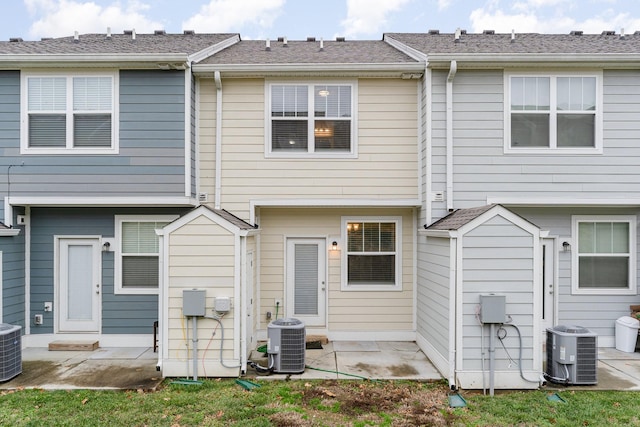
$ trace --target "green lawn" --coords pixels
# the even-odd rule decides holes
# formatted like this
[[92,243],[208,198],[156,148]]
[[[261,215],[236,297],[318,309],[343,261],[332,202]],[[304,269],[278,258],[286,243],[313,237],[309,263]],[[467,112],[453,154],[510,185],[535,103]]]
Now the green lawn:
[[206,380],[200,385],[183,385],[166,382],[159,391],[151,393],[136,391],[61,391],[23,390],[2,392],[0,396],[0,425],[13,426],[343,426],[436,426],[445,425],[502,426],[509,425],[532,426],[627,426],[640,425],[640,392],[626,392],[562,391],[557,393],[564,401],[549,401],[547,391],[501,392],[492,397],[475,392],[462,393],[468,404],[463,408],[449,409],[445,382],[427,383],[404,381],[256,381],[262,386],[249,390],[233,381],[235,380]]

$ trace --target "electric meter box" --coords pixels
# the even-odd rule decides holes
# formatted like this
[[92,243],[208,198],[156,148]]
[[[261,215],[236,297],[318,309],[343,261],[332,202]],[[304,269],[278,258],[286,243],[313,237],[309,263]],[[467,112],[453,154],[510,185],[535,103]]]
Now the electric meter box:
[[488,294],[480,295],[480,319],[481,323],[496,323],[501,324],[506,321],[506,298],[504,295]]
[[183,316],[197,316],[201,317],[205,316],[206,312],[205,306],[206,294],[206,290],[201,290],[193,289],[189,290],[185,289],[183,292]]

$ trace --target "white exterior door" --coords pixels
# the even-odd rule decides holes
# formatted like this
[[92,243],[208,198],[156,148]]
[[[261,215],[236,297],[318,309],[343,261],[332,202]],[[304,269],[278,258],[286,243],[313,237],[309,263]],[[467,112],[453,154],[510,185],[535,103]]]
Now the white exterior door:
[[554,327],[555,321],[555,256],[556,252],[554,239],[543,239],[542,258],[543,263],[542,274],[542,293],[542,316],[541,329],[543,343],[546,339],[546,329]]
[[59,238],[58,243],[58,332],[100,332],[101,279],[100,275],[101,267],[100,238]]
[[304,322],[306,326],[325,326],[326,286],[325,272],[326,268],[326,239],[302,239],[296,238],[287,240],[287,271],[286,284],[287,292],[286,311],[287,317],[296,318]]

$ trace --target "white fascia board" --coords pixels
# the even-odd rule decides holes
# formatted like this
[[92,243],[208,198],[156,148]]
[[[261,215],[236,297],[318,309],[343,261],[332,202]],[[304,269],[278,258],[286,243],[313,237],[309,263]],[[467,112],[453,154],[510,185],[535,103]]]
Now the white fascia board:
[[188,207],[197,205],[196,199],[188,197],[171,197],[104,197],[100,198],[82,197],[10,197],[8,203],[13,206],[80,206],[84,207],[97,206],[113,206],[121,207],[134,206],[179,207],[183,206]]
[[42,54],[44,55],[25,54],[1,55],[2,62],[0,66],[3,69],[13,68],[69,66],[78,67],[88,66],[93,67],[100,67],[102,66],[111,68],[118,67],[146,67],[157,68],[159,63],[180,64],[185,66],[189,57],[185,54],[138,54],[124,53],[122,54]]
[[16,236],[20,234],[20,229],[18,228],[10,228],[6,229],[0,229],[0,237],[3,236]]
[[416,60],[425,62],[426,64],[427,58],[427,54],[409,46],[403,43],[392,38],[385,34],[382,39],[391,46],[407,55]]
[[200,51],[193,54],[189,55],[188,59],[190,63],[195,61],[196,63],[216,54],[217,53],[239,42],[240,38],[239,34],[238,34],[221,42],[208,47]]
[[447,238],[457,238],[459,234],[457,230],[419,230],[418,233],[419,235],[428,237]]
[[444,53],[440,54],[427,54],[428,65],[434,68],[448,68],[452,60],[457,61],[460,68],[475,68],[481,66],[520,67],[549,66],[554,67],[569,66],[573,67],[578,66],[605,67],[637,67],[640,63],[640,58],[633,54],[504,54],[452,53]]
[[609,199],[597,198],[599,199],[587,198],[534,198],[500,197],[487,197],[487,204],[499,204],[505,206],[534,207],[547,206],[561,207],[566,206],[613,206],[617,207],[640,206],[640,198],[629,198]]
[[355,64],[335,63],[312,63],[272,64],[192,64],[194,74],[199,75],[212,75],[216,71],[225,74],[234,75],[238,74],[249,75],[273,75],[303,73],[306,75],[315,75],[320,74],[324,75],[334,73],[341,75],[352,75],[356,76],[369,73],[381,74],[383,76],[400,77],[402,73],[414,73],[423,75],[425,66],[424,62],[417,62],[413,63],[383,63],[379,64],[373,63]]

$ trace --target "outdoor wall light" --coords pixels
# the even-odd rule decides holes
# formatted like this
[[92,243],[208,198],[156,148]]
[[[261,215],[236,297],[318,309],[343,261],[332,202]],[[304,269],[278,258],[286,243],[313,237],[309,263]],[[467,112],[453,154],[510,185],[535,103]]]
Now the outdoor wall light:
[[103,243],[102,248],[103,252],[109,252],[110,250],[110,241],[109,243],[108,241]]
[[565,252],[570,252],[571,250],[571,246],[569,242],[568,241],[564,241],[562,244],[563,250]]
[[332,250],[335,251],[338,249],[338,245],[337,241],[333,241],[332,244]]

